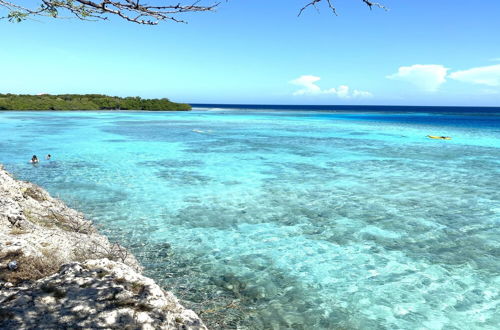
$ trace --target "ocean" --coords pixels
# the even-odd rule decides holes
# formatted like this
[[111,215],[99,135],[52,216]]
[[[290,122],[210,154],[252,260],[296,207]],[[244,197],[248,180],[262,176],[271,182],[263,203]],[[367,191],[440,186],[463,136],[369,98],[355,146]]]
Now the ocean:
[[[212,329],[498,329],[500,315],[500,108],[406,107],[196,105],[191,112],[78,111],[64,112],[0,112],[0,162],[18,178],[35,182],[93,220],[105,235],[129,248],[145,266],[145,273],[183,300],[184,305],[195,310]],[[35,153],[42,161],[37,167],[27,163]],[[430,139],[426,135],[451,136],[451,140]],[[42,160],[49,152],[53,159]]]

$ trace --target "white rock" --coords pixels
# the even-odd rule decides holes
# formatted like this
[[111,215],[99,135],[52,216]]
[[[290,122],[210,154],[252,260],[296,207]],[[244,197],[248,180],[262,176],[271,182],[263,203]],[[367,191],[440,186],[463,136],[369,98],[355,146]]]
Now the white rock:
[[[126,328],[132,324],[140,329],[206,329],[203,323],[193,311],[184,308],[174,295],[161,289],[153,280],[140,274],[141,267],[135,258],[121,247],[110,243],[106,237],[102,236],[82,214],[65,206],[62,202],[53,198],[41,188],[33,184],[15,180],[0,166],[0,256],[1,266],[5,267],[14,260],[18,260],[18,266],[21,271],[26,260],[47,262],[47,269],[60,269],[55,273],[40,279],[18,284],[7,282],[0,286],[0,303],[8,318],[0,318],[0,329],[49,328]],[[114,261],[107,259],[114,256]]]

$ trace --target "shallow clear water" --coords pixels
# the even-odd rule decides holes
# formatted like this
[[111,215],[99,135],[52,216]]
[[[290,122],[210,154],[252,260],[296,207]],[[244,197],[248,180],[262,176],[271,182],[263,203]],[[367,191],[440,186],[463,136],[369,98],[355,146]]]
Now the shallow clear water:
[[[36,182],[94,220],[108,236],[132,249],[146,267],[146,273],[177,294],[213,328],[274,329],[496,329],[500,321],[500,142],[500,116],[494,114],[478,116],[466,115],[252,111],[223,110],[182,113],[116,112],[0,112],[0,161],[19,178]],[[51,152],[53,159],[34,166],[27,163],[33,153],[40,157]],[[453,136],[451,141],[426,139],[427,134]]]

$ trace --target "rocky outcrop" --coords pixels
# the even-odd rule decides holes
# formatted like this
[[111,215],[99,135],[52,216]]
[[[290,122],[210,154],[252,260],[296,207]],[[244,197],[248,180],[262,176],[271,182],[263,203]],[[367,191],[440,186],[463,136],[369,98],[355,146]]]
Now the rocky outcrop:
[[120,245],[110,243],[108,239],[100,234],[82,214],[69,208],[36,185],[13,179],[0,165],[0,328],[26,329],[43,328],[101,328],[154,329],[207,329],[195,313],[183,307],[171,293],[163,291],[153,280],[140,274],[141,268],[135,257]]

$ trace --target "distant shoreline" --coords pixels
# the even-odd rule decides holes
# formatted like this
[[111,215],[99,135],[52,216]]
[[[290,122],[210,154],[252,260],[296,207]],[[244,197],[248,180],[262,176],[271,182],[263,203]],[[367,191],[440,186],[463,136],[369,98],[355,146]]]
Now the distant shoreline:
[[17,94],[0,94],[0,111],[100,111],[112,111],[119,110],[128,111],[132,110],[155,111],[186,111],[191,110],[191,105],[184,103],[179,103],[173,102],[166,98],[156,99],[143,99],[139,97],[124,97],[110,96],[98,94],[67,94],[53,95],[49,94],[31,95],[25,94],[21,95]]
[[153,110],[131,109],[97,109],[99,110],[91,109],[85,109],[71,110],[67,109],[55,110],[41,110],[31,109],[21,110],[17,109],[17,110],[10,109],[6,110],[4,109],[0,109],[0,113],[5,112],[48,112],[52,113],[59,112],[104,112],[102,113],[111,112],[188,112],[193,109],[185,110]]

